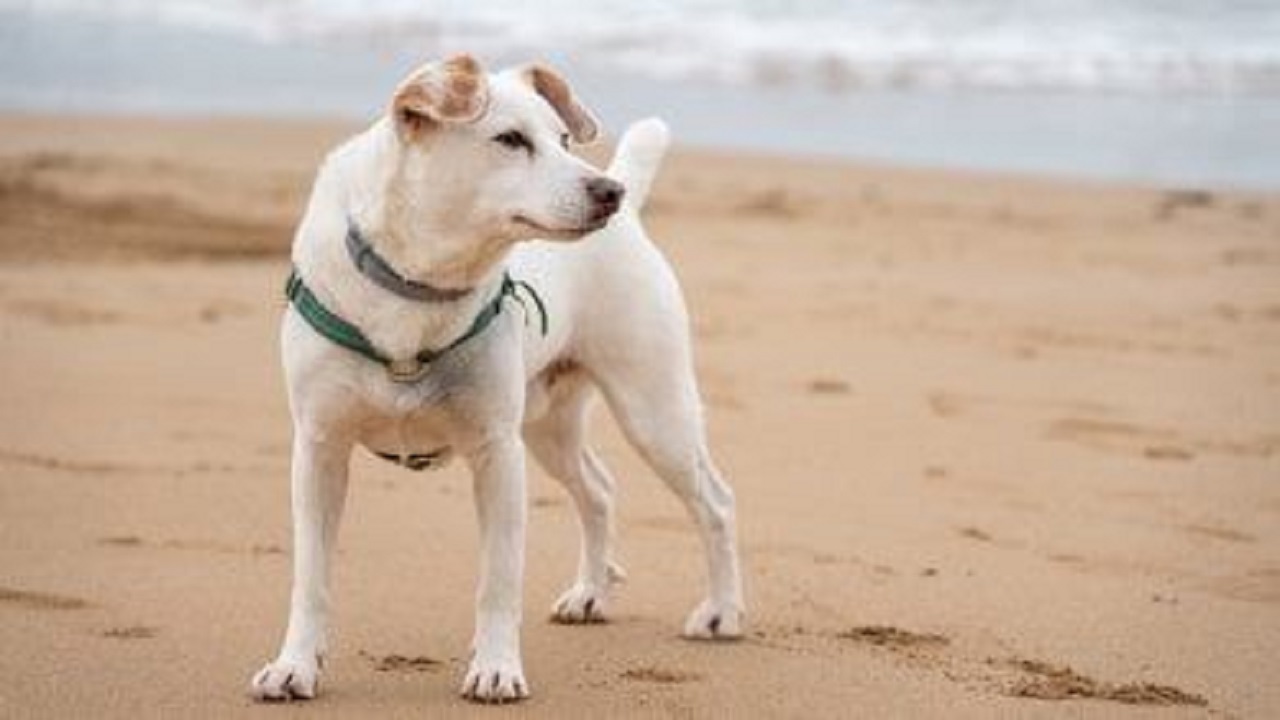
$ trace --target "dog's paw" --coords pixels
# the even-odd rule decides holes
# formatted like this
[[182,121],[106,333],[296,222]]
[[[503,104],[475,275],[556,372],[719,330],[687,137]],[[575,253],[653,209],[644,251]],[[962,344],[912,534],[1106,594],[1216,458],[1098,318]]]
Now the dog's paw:
[[477,657],[472,660],[467,674],[462,685],[461,694],[464,698],[481,703],[507,703],[516,702],[528,698],[530,694],[528,684],[525,680],[520,660],[485,661]]
[[604,586],[579,580],[568,590],[564,592],[551,608],[551,622],[563,624],[583,624],[602,623],[607,621],[606,607],[609,589],[626,582],[627,574],[621,566],[614,562],[609,562],[606,567]]
[[684,627],[683,636],[688,639],[705,640],[735,640],[742,638],[742,626],[743,612],[739,605],[728,603],[720,603],[710,600],[705,600],[689,615]]
[[267,665],[251,679],[250,694],[253,699],[262,702],[287,702],[293,700],[311,700],[317,695],[319,684],[319,667],[316,661],[304,661],[279,659]]
[[605,622],[606,590],[581,583],[576,583],[553,604],[551,618],[552,622],[563,624],[588,624]]

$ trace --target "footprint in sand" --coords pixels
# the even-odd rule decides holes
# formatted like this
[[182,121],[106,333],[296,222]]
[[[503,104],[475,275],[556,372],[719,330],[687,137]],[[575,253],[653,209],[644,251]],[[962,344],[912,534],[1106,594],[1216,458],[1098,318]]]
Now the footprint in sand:
[[1079,554],[1062,552],[1054,552],[1046,555],[1045,557],[1052,562],[1073,565],[1078,565],[1086,562],[1086,558]]
[[1210,525],[1190,524],[1184,525],[1182,529],[1191,534],[1229,542],[1244,543],[1254,543],[1257,538],[1253,535],[1230,528]]
[[1063,418],[1051,422],[1044,434],[1051,439],[1059,439],[1098,450],[1123,453],[1129,455],[1138,454],[1153,460],[1188,460],[1194,458],[1194,453],[1180,443],[1181,437],[1174,430],[1162,428],[1148,428],[1141,425],[1111,420],[1096,420],[1084,418]]
[[155,638],[159,632],[158,628],[139,625],[110,628],[101,633],[101,637],[120,640],[137,640]]
[[1046,430],[1046,436],[1051,439],[1067,441],[1099,450],[1128,453],[1140,453],[1153,459],[1160,459],[1184,454],[1189,457],[1193,453],[1179,444],[1181,438],[1178,433],[1170,429],[1144,427],[1132,423],[1068,417],[1053,421]]
[[271,555],[287,555],[286,551],[282,546],[271,543],[257,543],[246,546],[207,540],[189,540],[173,539],[161,541],[148,541],[136,535],[121,535],[98,538],[97,544],[105,547],[132,548],[147,547],[180,550],[189,550],[204,551],[225,554],[246,554],[254,556]]
[[987,532],[979,528],[970,526],[957,529],[958,534],[965,538],[981,542],[993,543],[994,537]]
[[989,416],[1014,413],[1020,415],[1029,410],[1041,413],[1058,413],[1065,412],[1104,416],[1112,415],[1116,410],[1106,404],[1085,400],[1044,397],[1003,397],[994,395],[965,393],[941,389],[930,391],[926,397],[927,406],[934,415],[944,419],[970,415]]
[[843,380],[832,378],[816,378],[809,381],[806,386],[807,391],[811,394],[818,395],[847,395],[851,393],[852,389],[849,383]]
[[40,454],[0,449],[0,463],[16,465],[46,470],[76,473],[99,474],[128,472],[136,469],[122,465],[104,462],[75,460]]
[[440,661],[426,656],[407,656],[398,654],[376,655],[361,650],[359,654],[371,663],[374,672],[418,673],[432,671],[444,664]]
[[31,609],[44,610],[77,610],[89,608],[93,605],[87,601],[77,597],[44,592],[20,589],[0,586],[0,603]]
[[1268,458],[1280,451],[1280,435],[1261,435],[1250,439],[1193,437],[1177,429],[1144,426],[1135,423],[1074,417],[1068,417],[1052,421],[1044,432],[1048,439],[1067,441],[1097,450],[1141,456],[1154,461],[1190,461],[1200,453],[1211,453],[1240,458]]
[[946,636],[934,633],[919,633],[885,625],[867,625],[854,627],[836,634],[837,638],[894,650],[904,650],[922,648],[939,648],[947,646],[951,641]]
[[6,315],[25,318],[49,325],[64,327],[70,327],[116,323],[122,321],[122,316],[115,312],[78,304],[66,300],[46,299],[16,299],[4,304],[3,308]]
[[644,666],[637,668],[629,669],[620,673],[619,677],[626,681],[665,685],[682,684],[698,681],[703,678],[700,674],[684,671],[668,669],[654,666]]
[[994,665],[1003,665],[1016,672],[1018,676],[1004,688],[1004,694],[1014,697],[1044,700],[1062,700],[1085,699],[1111,701],[1129,705],[1182,706],[1205,706],[1209,704],[1204,697],[1167,685],[1146,682],[1114,683],[1099,681],[1081,674],[1067,666],[1039,661],[1013,658],[1002,662],[992,661]]
[[936,633],[918,633],[887,625],[871,625],[856,627],[837,634],[838,638],[889,650],[896,656],[914,662],[925,660],[950,680],[967,685],[977,685],[1010,697],[1040,700],[1100,700],[1132,705],[1207,707],[1208,702],[1204,697],[1173,686],[1148,682],[1115,683],[1096,680],[1080,673],[1065,665],[1013,657],[966,657],[963,653],[945,652],[952,644],[950,638]]
[[1192,451],[1186,449],[1175,445],[1153,445],[1146,447],[1143,451],[1144,457],[1154,460],[1188,461],[1194,459],[1195,455]]
[[951,644],[951,639],[943,634],[912,631],[889,625],[867,625],[857,626],[835,633],[835,637],[843,642],[856,644],[889,653],[899,661],[908,663],[914,666],[927,666],[932,667],[947,661],[945,652]]
[[96,543],[100,545],[114,547],[138,547],[144,544],[143,540],[140,537],[131,535],[123,535],[121,536],[112,536],[100,538]]

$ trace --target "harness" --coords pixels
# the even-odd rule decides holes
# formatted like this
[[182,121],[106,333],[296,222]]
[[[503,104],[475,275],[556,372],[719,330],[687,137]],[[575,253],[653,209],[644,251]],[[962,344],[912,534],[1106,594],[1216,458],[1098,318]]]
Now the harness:
[[528,283],[514,279],[505,272],[498,292],[482,309],[465,332],[442,349],[424,348],[414,355],[406,358],[392,358],[374,346],[359,329],[328,309],[305,284],[295,267],[286,283],[286,296],[311,327],[328,340],[384,366],[391,380],[404,384],[413,384],[425,377],[430,365],[467,342],[483,333],[501,313],[506,299],[511,297],[524,306],[524,301],[518,291],[523,290],[532,298],[539,313],[541,334],[545,336],[549,328],[545,306],[540,296]]
[[[483,333],[501,313],[508,298],[514,299],[528,313],[521,290],[531,298],[538,312],[540,333],[545,336],[549,329],[548,315],[542,298],[528,282],[514,279],[505,271],[498,291],[482,308],[466,331],[443,348],[423,348],[411,357],[392,357],[378,349],[357,327],[327,308],[304,282],[298,270],[293,267],[285,287],[286,297],[312,329],[330,341],[384,367],[391,381],[401,384],[415,384],[425,377],[432,364]],[[471,293],[473,288],[458,289],[440,288],[406,279],[393,269],[362,236],[354,223],[349,221],[346,245],[354,266],[374,283],[398,296],[421,302],[442,303],[457,301]],[[427,468],[441,459],[445,450],[424,454],[400,455],[376,454],[415,470]]]

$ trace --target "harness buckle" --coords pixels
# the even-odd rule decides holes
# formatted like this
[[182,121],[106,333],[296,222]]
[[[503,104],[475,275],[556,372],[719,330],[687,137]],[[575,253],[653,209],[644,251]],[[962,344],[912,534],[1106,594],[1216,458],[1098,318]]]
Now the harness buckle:
[[393,382],[404,384],[412,384],[421,380],[427,373],[428,365],[416,358],[406,358],[404,359],[391,359],[386,366],[388,375]]

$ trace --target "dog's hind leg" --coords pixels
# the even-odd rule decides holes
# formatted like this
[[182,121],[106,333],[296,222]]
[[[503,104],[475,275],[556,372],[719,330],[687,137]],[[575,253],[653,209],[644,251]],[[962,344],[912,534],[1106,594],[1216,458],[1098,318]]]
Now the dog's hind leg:
[[625,578],[625,573],[610,559],[614,528],[614,480],[599,458],[586,444],[586,422],[595,390],[581,371],[559,377],[553,390],[555,397],[546,415],[525,427],[525,441],[533,456],[548,474],[564,485],[576,506],[581,534],[580,554],[576,579],[552,606],[552,621],[575,624],[605,621],[609,587]]
[[696,383],[687,353],[673,347],[669,352],[647,352],[634,355],[645,360],[604,373],[600,378],[610,405],[629,440],[685,506],[697,525],[708,557],[709,595],[689,616],[683,629],[686,637],[701,639],[740,638],[744,610],[736,534],[734,494],[713,463],[707,444]]

